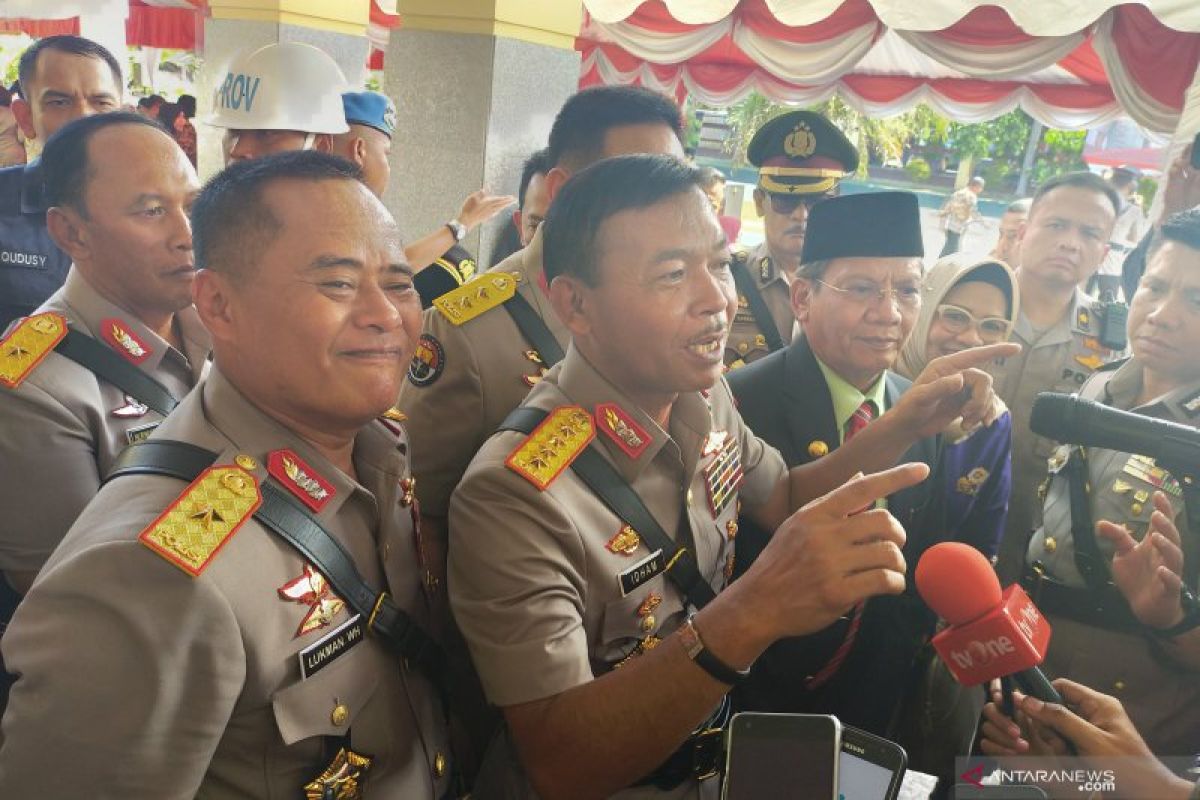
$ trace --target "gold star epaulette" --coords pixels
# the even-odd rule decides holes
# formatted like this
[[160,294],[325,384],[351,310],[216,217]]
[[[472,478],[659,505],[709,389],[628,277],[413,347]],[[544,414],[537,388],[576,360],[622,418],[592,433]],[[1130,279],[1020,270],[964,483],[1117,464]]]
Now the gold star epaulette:
[[435,307],[454,325],[461,325],[485,312],[501,305],[513,297],[516,291],[517,279],[512,274],[501,272],[488,272],[441,296],[434,300]]
[[45,312],[22,319],[11,332],[0,341],[0,384],[15,389],[66,335],[68,330],[65,318],[57,313]]
[[193,577],[199,576],[209,564],[216,553],[261,505],[261,493],[255,477],[240,466],[222,465],[208,468],[153,522],[138,536],[141,542]]
[[506,459],[505,465],[543,491],[555,480],[594,439],[596,431],[591,415],[580,406],[564,406],[553,410]]

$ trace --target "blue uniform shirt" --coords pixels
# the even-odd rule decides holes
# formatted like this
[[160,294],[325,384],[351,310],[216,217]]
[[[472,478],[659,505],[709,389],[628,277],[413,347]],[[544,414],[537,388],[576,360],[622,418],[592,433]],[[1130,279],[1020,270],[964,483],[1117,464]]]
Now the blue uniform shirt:
[[0,169],[0,331],[4,331],[13,320],[31,313],[64,283],[70,264],[70,258],[57,247],[47,230],[39,159],[27,165],[18,165]]

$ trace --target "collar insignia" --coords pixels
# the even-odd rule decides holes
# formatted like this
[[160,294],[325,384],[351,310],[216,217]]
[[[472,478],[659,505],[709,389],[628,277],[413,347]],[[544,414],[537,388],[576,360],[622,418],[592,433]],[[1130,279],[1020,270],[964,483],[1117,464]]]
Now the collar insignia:
[[329,624],[333,619],[345,606],[344,601],[333,594],[325,577],[309,564],[305,564],[303,573],[277,590],[282,599],[303,604],[309,607],[294,636],[299,637]]
[[599,428],[603,432],[630,458],[636,460],[650,444],[651,437],[636,421],[615,403],[604,403],[596,405],[595,418]]
[[268,473],[299,499],[315,513],[319,513],[335,493],[334,487],[291,450],[283,449],[268,454]]
[[122,320],[114,318],[102,320],[101,327],[101,334],[103,339],[117,352],[133,364],[138,365],[145,361],[151,354],[152,350],[146,343],[130,330]]

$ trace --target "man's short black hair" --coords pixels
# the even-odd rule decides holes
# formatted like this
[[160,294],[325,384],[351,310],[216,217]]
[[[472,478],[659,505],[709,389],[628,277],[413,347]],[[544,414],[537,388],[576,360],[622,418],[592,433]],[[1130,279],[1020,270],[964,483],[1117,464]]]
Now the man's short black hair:
[[115,83],[119,91],[123,86],[123,77],[120,64],[110,51],[102,45],[89,39],[72,35],[56,35],[39,39],[23,52],[18,63],[18,74],[23,98],[28,99],[27,91],[36,81],[37,60],[41,53],[47,50],[52,50],[69,54],[99,59],[105,62],[111,70]]
[[548,147],[551,166],[563,167],[575,172],[602,158],[606,134],[615,127],[646,124],[662,124],[668,126],[679,140],[684,139],[680,110],[674,101],[664,95],[641,87],[629,86],[601,86],[583,90],[568,99],[561,108],[552,126]]
[[560,275],[572,275],[591,287],[598,285],[599,233],[604,221],[623,211],[649,207],[669,197],[694,190],[702,191],[704,177],[700,170],[674,156],[639,154],[604,159],[581,171],[566,182],[552,203],[543,226],[543,264],[547,279],[551,280]]
[[518,209],[523,208],[528,187],[535,175],[545,175],[554,166],[549,160],[548,149],[544,148],[533,153],[524,163],[518,193]]
[[1056,176],[1048,180],[1038,188],[1033,197],[1030,208],[1030,214],[1045,196],[1056,189],[1067,187],[1078,188],[1093,191],[1104,195],[1113,206],[1114,214],[1119,214],[1121,207],[1121,199],[1113,186],[1098,175],[1085,171],[1077,171]]
[[195,117],[196,111],[196,98],[189,94],[181,94],[178,99],[177,103],[180,110],[188,120]]
[[[1166,219],[1155,234],[1147,253],[1147,263],[1160,248],[1168,242],[1177,242],[1200,252],[1200,206],[1186,211],[1175,213]],[[1196,266],[1200,270],[1200,262]]]
[[154,121],[132,112],[122,111],[79,118],[66,124],[51,136],[44,147],[41,158],[44,198],[47,206],[69,206],[86,218],[88,214],[84,198],[92,172],[88,152],[90,140],[101,130],[121,125],[136,125],[149,127],[166,134],[165,130]]
[[265,189],[274,182],[282,180],[322,181],[335,180],[362,181],[362,171],[356,164],[336,156],[312,150],[301,150],[275,154],[253,159],[236,161],[208,181],[193,204],[191,216],[194,253],[197,269],[209,269],[241,279],[248,274],[247,267],[256,261],[282,228],[282,223],[273,213],[264,199]]

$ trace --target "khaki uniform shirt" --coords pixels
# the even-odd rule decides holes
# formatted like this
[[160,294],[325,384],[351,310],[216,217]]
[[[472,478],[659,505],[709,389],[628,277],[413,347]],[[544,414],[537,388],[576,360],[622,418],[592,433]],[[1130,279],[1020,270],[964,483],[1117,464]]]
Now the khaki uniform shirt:
[[[52,352],[14,389],[0,387],[0,462],[12,471],[12,478],[0,481],[0,506],[5,509],[6,522],[0,526],[0,571],[37,571],[42,565],[87,503],[95,496],[116,455],[134,438],[145,437],[163,418],[62,354]],[[70,328],[99,340],[127,359],[131,355],[111,336],[114,323],[131,335],[148,354],[136,365],[181,400],[206,370],[211,341],[192,306],[176,314],[184,351],[178,351],[132,315],[103,298],[76,269],[70,270],[65,284],[37,310],[63,314]]]
[[[309,564],[299,552],[251,517],[230,536],[195,576],[138,540],[186,491],[183,482],[163,476],[121,477],[104,486],[56,550],[15,615],[2,643],[4,660],[18,677],[5,715],[0,753],[0,796],[16,798],[303,798],[302,787],[328,766],[343,736],[355,752],[373,756],[366,798],[441,798],[448,778],[435,779],[435,763],[447,753],[439,699],[424,676],[407,668],[371,633],[323,659],[319,671],[302,680],[299,654],[351,619],[330,589],[308,579]],[[304,441],[253,406],[215,368],[161,426],[154,437],[188,442],[219,453],[216,465],[242,464],[260,482],[288,483],[267,475],[268,454],[287,448],[302,471],[329,494],[316,518],[347,551],[366,583],[388,592],[419,624],[428,622],[415,559],[414,510],[400,483],[409,477],[404,435],[378,421],[357,435],[353,455],[357,481],[342,473]],[[208,512],[201,525],[214,525],[213,505],[201,506],[207,496],[180,503],[189,519]],[[324,611],[330,623],[303,633],[303,624]]]
[[[421,505],[423,533],[438,584],[444,587],[446,520],[451,495],[476,452],[525,397],[547,367],[520,332],[509,312],[497,306],[457,326],[434,307],[425,312],[423,342],[440,362],[431,372],[433,380],[409,380],[402,389],[398,405],[408,416],[413,473],[418,476],[417,495]],[[530,244],[487,272],[507,272],[518,278],[517,290],[540,316],[565,351],[570,338],[538,284],[542,275],[542,235],[540,229]]]
[[[567,466],[542,492],[504,462],[527,438],[509,430],[491,437],[473,461],[452,501],[449,581],[454,615],[469,645],[489,700],[502,708],[553,696],[589,681],[671,634],[686,618],[684,598],[661,570],[624,594],[618,577],[631,572],[652,554],[645,541],[622,532],[625,524]],[[528,396],[525,405],[548,410],[571,404],[597,415],[595,445],[641,498],[665,532],[676,536],[685,502],[700,573],[720,592],[731,573],[738,498],[749,510],[764,503],[787,473],[781,456],[744,426],[723,380],[705,398],[697,392],[678,397],[667,430],[662,430],[573,349]],[[739,461],[745,478],[725,502],[715,506],[709,499],[708,470],[730,474],[714,467],[723,455]],[[617,420],[629,428],[636,458],[607,433]],[[619,797],[663,797],[663,793],[651,787],[620,792]],[[489,754],[490,764],[519,771],[515,757]],[[673,796],[697,796],[699,784],[688,780]],[[486,764],[480,782],[513,780],[487,775]],[[599,404],[615,404],[614,419]]]
[[[786,346],[792,339],[796,322],[790,303],[790,283],[783,270],[776,266],[771,258],[767,244],[763,243],[747,257],[746,265],[753,282],[770,312],[782,341]],[[732,325],[726,347],[724,360],[727,367],[733,369],[761,358],[770,352],[767,340],[754,317],[748,299],[739,293],[738,310]]]
[[994,379],[994,390],[1011,410],[1013,435],[1012,456],[1012,485],[1007,526],[999,548],[997,568],[1003,584],[1019,579],[1030,535],[1040,522],[1040,503],[1036,488],[1047,475],[1047,460],[1056,446],[1053,440],[1032,434],[1029,423],[1036,395],[1041,392],[1075,392],[1096,369],[1122,355],[1099,345],[1098,339],[1101,323],[1098,303],[1077,289],[1068,315],[1039,336],[1023,313],[1018,317],[1011,340],[1022,345],[1022,352],[1015,357],[998,360],[987,368]]
[[[1053,630],[1050,647],[1044,666],[1053,677],[1066,677],[1118,697],[1155,754],[1186,755],[1196,751],[1196,733],[1200,728],[1200,675],[1172,661],[1149,637],[1106,630],[1048,614]],[[1087,447],[1087,461],[1093,522],[1107,520],[1127,526],[1139,541],[1146,533],[1153,508],[1151,497],[1156,489],[1166,490],[1175,512],[1174,519],[1183,540],[1186,562],[1194,565],[1200,554],[1200,542],[1188,528],[1179,484],[1148,457]],[[1088,586],[1076,567],[1068,479],[1064,467],[1072,456],[1070,447],[1063,446],[1052,455],[1043,524],[1029,544],[1028,562],[1041,561],[1050,577],[1082,590]],[[1113,370],[1095,375],[1080,394],[1119,408],[1195,427],[1200,409],[1200,383],[1182,387],[1144,406],[1135,406],[1142,387],[1142,369],[1134,359]],[[1097,536],[1096,543],[1109,560],[1114,550],[1107,540]]]

